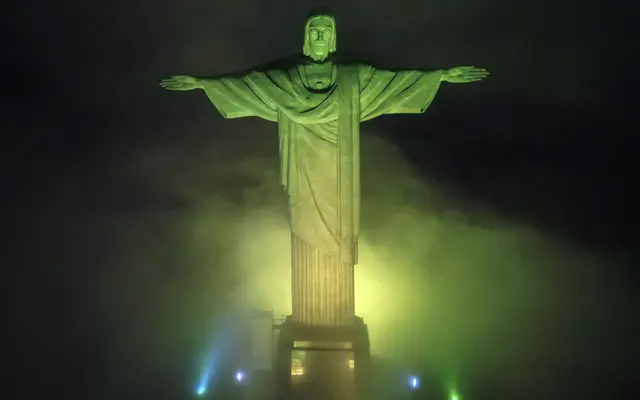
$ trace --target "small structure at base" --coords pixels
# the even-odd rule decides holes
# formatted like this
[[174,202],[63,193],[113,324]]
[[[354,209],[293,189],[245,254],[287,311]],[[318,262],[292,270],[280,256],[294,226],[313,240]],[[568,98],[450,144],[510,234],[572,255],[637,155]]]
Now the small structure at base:
[[307,326],[295,323],[289,316],[279,328],[276,351],[276,365],[275,372],[277,398],[315,400],[351,400],[360,398],[364,399],[365,384],[370,362],[370,350],[368,330],[362,319],[356,316],[354,325],[334,327]]

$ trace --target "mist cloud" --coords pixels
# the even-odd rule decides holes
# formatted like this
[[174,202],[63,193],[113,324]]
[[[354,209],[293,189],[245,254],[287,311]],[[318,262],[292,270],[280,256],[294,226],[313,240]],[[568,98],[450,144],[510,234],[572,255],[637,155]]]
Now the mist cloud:
[[[534,380],[555,379],[570,368],[594,369],[595,363],[626,356],[621,343],[601,343],[601,347],[591,347],[603,328],[620,329],[620,320],[605,312],[605,304],[623,312],[633,299],[611,257],[593,253],[531,227],[502,219],[483,205],[452,196],[443,186],[420,177],[389,142],[367,133],[363,139],[363,203],[360,263],[356,268],[356,310],[369,326],[374,355],[437,372],[445,382],[499,374],[514,387]],[[102,320],[110,350],[107,363],[123,385],[135,379],[121,370],[143,371],[150,376],[175,373],[205,351],[225,315],[234,310],[258,308],[290,313],[289,237],[285,196],[279,186],[276,153],[227,151],[214,136],[209,142],[197,143],[185,139],[137,148],[115,155],[99,179],[57,186],[51,209],[70,209],[76,204],[74,224],[83,237],[77,243],[99,242],[84,258],[94,260],[100,271],[88,283],[98,319]],[[275,139],[265,135],[258,142]]]

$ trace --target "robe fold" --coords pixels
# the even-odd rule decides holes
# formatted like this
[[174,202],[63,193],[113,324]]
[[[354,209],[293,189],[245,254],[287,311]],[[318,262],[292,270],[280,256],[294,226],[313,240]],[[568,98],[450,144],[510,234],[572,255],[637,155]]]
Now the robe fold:
[[357,261],[357,242],[359,233],[360,201],[360,152],[359,145],[360,123],[384,114],[423,113],[429,107],[440,85],[441,71],[388,71],[361,64],[337,65],[336,81],[325,91],[314,91],[305,87],[303,66],[299,65],[286,70],[278,69],[252,72],[240,77],[231,77],[204,81],[204,89],[209,99],[225,118],[258,117],[278,123],[281,173],[281,182],[288,195],[292,238],[292,284],[293,318],[296,322],[314,325],[345,325],[352,322],[354,314],[354,297],[353,268]]

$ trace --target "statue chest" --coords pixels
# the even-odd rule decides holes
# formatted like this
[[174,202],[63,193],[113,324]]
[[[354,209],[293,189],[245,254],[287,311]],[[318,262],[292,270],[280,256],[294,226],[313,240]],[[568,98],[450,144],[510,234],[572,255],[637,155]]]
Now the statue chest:
[[333,63],[326,63],[322,64],[312,64],[306,65],[303,67],[305,84],[309,89],[316,90],[326,90],[334,84],[336,77],[337,69]]

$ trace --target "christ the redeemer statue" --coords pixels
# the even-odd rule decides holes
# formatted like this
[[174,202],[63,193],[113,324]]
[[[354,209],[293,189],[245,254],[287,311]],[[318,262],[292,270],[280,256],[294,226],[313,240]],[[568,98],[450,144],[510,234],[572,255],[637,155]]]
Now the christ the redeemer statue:
[[470,66],[455,67],[447,70],[425,71],[418,70],[394,71],[374,68],[370,65],[340,62],[334,57],[337,47],[336,23],[332,15],[322,12],[311,15],[305,23],[303,56],[286,66],[256,69],[244,74],[205,79],[182,75],[162,80],[159,85],[168,90],[184,90],[203,89],[211,102],[225,118],[257,117],[278,123],[281,182],[289,198],[292,262],[292,319],[294,323],[309,326],[337,327],[351,325],[354,320],[354,266],[357,262],[360,209],[360,123],[385,114],[424,113],[432,102],[442,82],[465,83],[480,81],[489,75],[487,70]]

